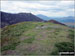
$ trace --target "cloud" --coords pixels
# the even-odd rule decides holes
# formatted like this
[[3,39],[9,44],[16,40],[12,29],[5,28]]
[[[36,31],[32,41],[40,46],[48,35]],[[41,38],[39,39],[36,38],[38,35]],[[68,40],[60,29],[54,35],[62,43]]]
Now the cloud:
[[1,11],[9,12],[13,13],[17,13],[24,12],[30,13],[30,12],[36,15],[37,14],[41,14],[51,17],[57,17],[70,16],[74,16],[74,1],[1,1]]

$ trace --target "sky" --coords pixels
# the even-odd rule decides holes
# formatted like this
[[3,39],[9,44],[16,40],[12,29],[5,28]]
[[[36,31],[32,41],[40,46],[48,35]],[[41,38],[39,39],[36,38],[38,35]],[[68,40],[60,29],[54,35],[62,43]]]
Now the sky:
[[1,9],[0,7],[1,11],[12,13],[31,13],[35,15],[41,14],[49,17],[61,17],[74,16],[74,8],[75,10],[74,5],[74,1],[72,0],[73,1],[69,1],[65,0],[67,1],[1,1]]

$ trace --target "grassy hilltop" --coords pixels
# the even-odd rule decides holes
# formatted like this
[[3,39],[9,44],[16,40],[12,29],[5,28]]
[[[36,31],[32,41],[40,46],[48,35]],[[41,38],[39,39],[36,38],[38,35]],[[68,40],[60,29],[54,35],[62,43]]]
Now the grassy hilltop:
[[44,22],[24,22],[16,24],[8,26],[7,26],[1,29],[1,53],[4,54],[9,55],[13,54],[11,55],[15,54],[15,55],[17,54],[18,55],[22,54],[20,55],[45,55],[43,54],[48,55],[52,55],[50,54],[54,55],[58,55],[60,53],[58,52],[65,51],[74,51],[74,47],[73,44],[74,46],[73,40],[74,42],[74,29],[69,28],[69,27],[57,24],[55,24],[47,22],[46,23]]

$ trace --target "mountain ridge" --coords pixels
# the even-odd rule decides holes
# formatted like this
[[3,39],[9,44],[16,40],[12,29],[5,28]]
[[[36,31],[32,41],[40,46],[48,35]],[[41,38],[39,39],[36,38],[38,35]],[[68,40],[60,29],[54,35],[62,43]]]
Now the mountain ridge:
[[49,22],[62,25],[66,26],[68,26],[64,24],[52,19],[52,20],[47,21]]
[[48,21],[49,20],[53,20],[51,19],[56,20],[60,22],[64,22],[62,23],[67,22],[74,22],[75,20],[75,18],[73,16],[61,17],[49,17],[41,14],[39,14],[35,16],[39,16],[37,17],[42,18]]
[[4,12],[1,11],[0,13],[1,15],[0,14],[1,24],[0,28],[1,26],[1,28],[6,26],[9,25],[21,22],[28,21],[34,21],[38,22],[39,21],[44,21],[42,19],[36,16],[31,13],[15,13],[15,14]]

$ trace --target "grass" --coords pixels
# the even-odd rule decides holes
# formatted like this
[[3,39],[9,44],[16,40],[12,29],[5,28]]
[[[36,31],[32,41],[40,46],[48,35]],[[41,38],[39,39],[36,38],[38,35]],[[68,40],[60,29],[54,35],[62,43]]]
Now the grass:
[[69,34],[69,38],[71,38],[74,43],[74,30],[70,29],[69,31],[70,33]]
[[31,43],[35,40],[36,34],[37,36],[36,32],[35,32],[31,30],[27,32],[22,35],[29,38],[24,39],[24,41],[22,42],[27,43]]
[[56,42],[55,47],[58,47],[50,54],[55,55],[59,55],[59,52],[74,52],[74,44],[69,42],[59,42],[61,43],[57,43]]
[[62,43],[57,43],[55,46],[58,48],[59,52],[74,52],[74,47],[73,43],[67,42],[60,42]]
[[29,31],[29,32],[24,34],[24,36],[33,37],[37,36],[36,35],[36,32],[33,32]]
[[[74,32],[70,30],[68,30],[69,28],[65,26],[60,25],[51,23],[37,22],[22,22],[24,23],[20,23],[8,26],[2,29],[1,36],[2,34],[1,39],[2,43],[1,41],[2,47],[2,52],[8,50],[16,50],[16,51],[20,53],[18,54],[34,54],[32,53],[37,54],[50,54],[48,55],[52,54],[56,54],[59,53],[59,49],[61,51],[62,48],[58,48],[60,47],[64,47],[63,46],[66,48],[69,48],[68,46],[72,44],[71,43],[70,39],[71,41],[71,38],[68,38],[67,35],[69,34],[70,37],[73,37],[73,35],[72,35]],[[57,25],[61,27],[62,28],[50,28],[50,27],[42,29],[36,29],[36,27],[41,26],[57,26]],[[64,44],[61,43],[66,43],[65,45],[64,45]],[[66,44],[67,45],[67,46],[67,47],[65,47]],[[68,42],[70,43],[68,44],[67,44]],[[14,44],[15,43],[17,44]]]
[[17,45],[19,45],[20,42],[18,42],[16,43],[10,44],[6,46],[3,46],[1,49],[1,51],[10,50],[15,50]]
[[26,39],[22,42],[27,43],[31,43],[36,39],[33,37],[31,38]]
[[[15,39],[19,38],[19,35],[20,37],[22,33],[28,30],[33,28],[34,27],[36,26],[32,24],[34,23],[22,22],[24,23],[12,25],[7,27],[3,28],[1,32],[1,40],[4,41],[6,39],[4,38],[8,39],[11,38],[9,39],[17,38]],[[11,41],[11,40],[10,39],[10,41]]]
[[18,24],[9,26],[3,29],[1,33],[3,38],[4,37],[5,37],[10,35],[14,37],[16,37],[20,36],[23,32],[29,30],[27,29],[31,29],[35,26],[31,23],[31,24],[26,22],[24,23]]
[[[74,30],[73,29],[69,29],[68,32],[68,36],[67,37],[72,41],[68,42],[61,42],[54,44],[56,45],[54,46],[58,48],[50,54],[55,55],[59,54],[59,52],[74,52]],[[64,37],[63,35],[62,37]]]
[[61,43],[57,43],[54,45],[58,48],[50,54],[54,55],[58,55],[60,51],[61,52],[74,52],[74,44],[69,42],[59,42]]
[[[20,24],[16,24],[9,26],[6,27],[1,30],[1,39],[2,51],[10,49],[14,49],[16,46],[16,45],[12,44],[17,42],[21,40],[20,39],[19,35],[20,37],[22,33],[28,30],[33,28],[34,27],[36,26],[32,24],[34,23],[32,23],[24,22]],[[7,46],[4,46],[5,45]]]

